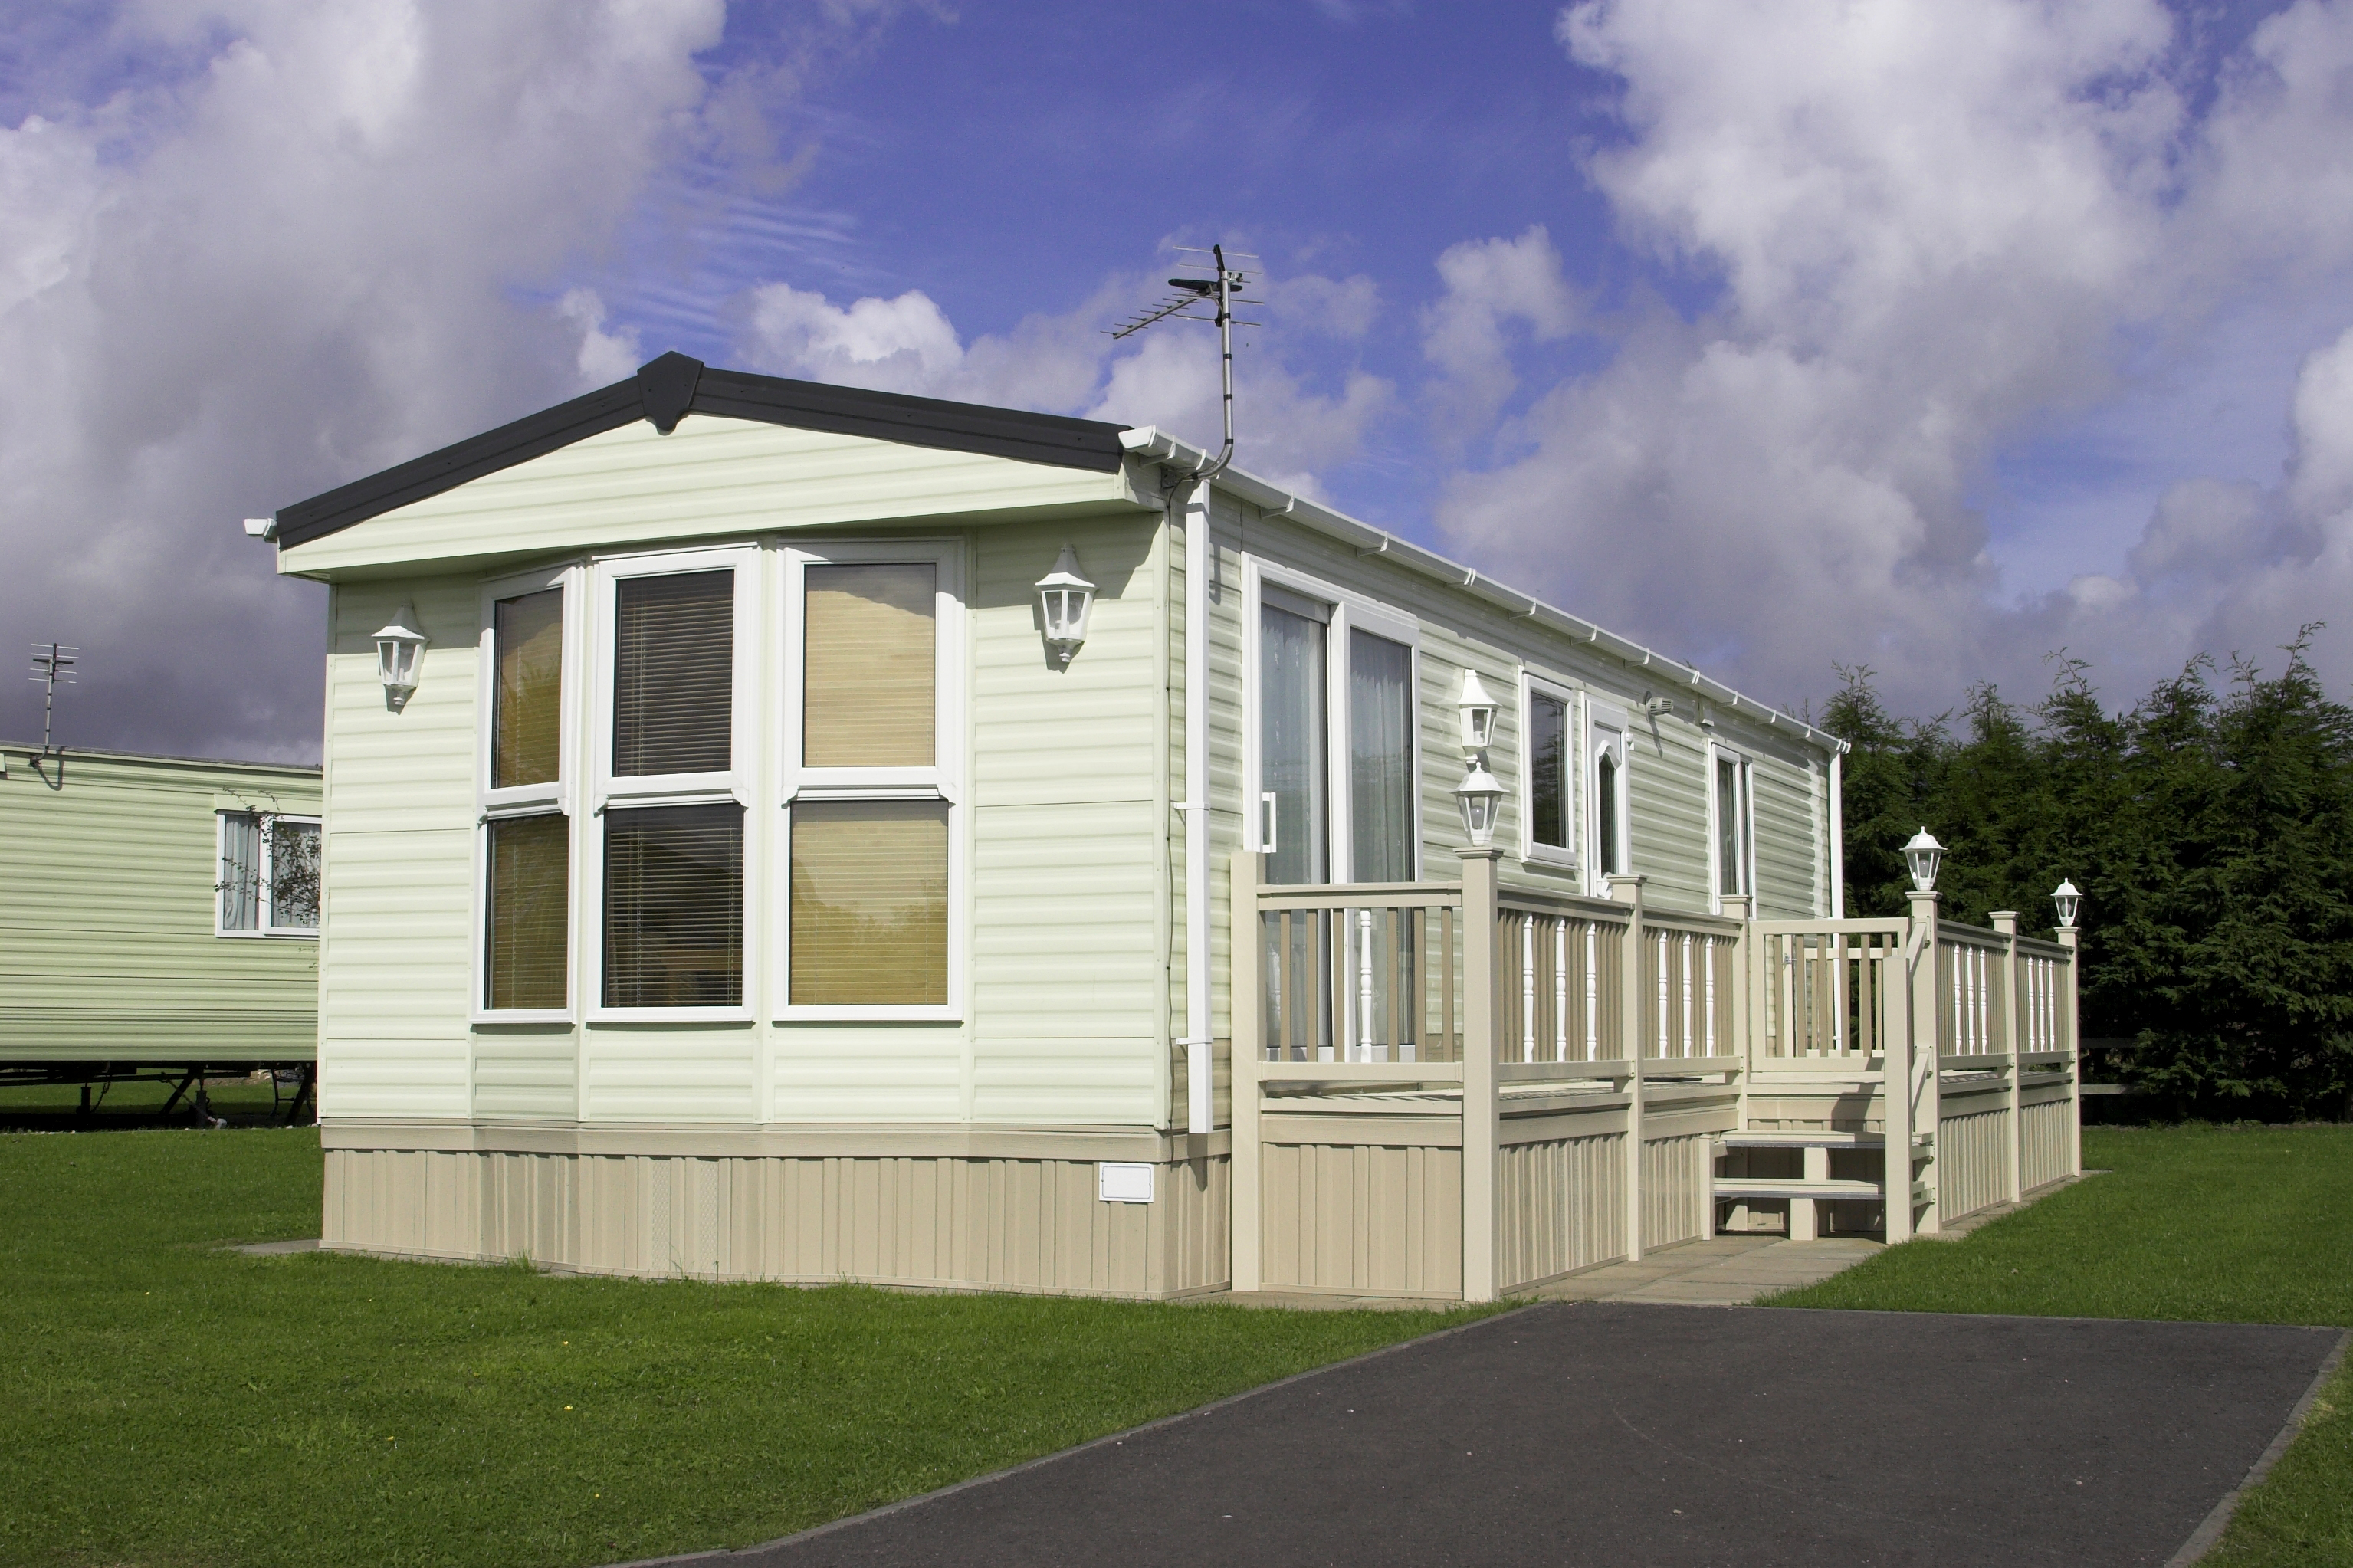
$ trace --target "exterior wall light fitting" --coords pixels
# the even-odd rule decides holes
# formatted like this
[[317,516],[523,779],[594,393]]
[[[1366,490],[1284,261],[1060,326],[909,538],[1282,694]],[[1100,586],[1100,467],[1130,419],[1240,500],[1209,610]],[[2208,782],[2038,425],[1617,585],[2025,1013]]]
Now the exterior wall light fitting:
[[1923,893],[1934,891],[1945,848],[1924,826],[1903,848],[1915,889]]
[[1486,767],[1483,756],[1473,752],[1464,778],[1454,791],[1472,845],[1477,848],[1492,846],[1504,790],[1500,782]]
[[1066,667],[1085,639],[1095,584],[1080,574],[1073,547],[1063,545],[1054,568],[1036,584],[1040,605],[1046,643],[1061,667]]
[[400,713],[419,683],[422,656],[428,640],[417,627],[418,619],[412,603],[404,602],[391,622],[375,633],[379,666],[379,679],[384,687],[387,710]]
[[1462,741],[1468,751],[1483,753],[1492,743],[1498,707],[1474,670],[1465,670],[1458,705],[1461,713]]
[[2070,879],[2063,879],[2052,895],[2060,928],[2063,930],[2073,930],[2076,924],[2081,894]]

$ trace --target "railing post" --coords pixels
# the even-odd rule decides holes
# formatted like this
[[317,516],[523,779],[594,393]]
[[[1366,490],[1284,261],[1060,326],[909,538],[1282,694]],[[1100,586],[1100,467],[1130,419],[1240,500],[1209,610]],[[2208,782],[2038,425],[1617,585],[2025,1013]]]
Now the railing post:
[[2008,1060],[2009,1085],[2008,1104],[2008,1200],[2014,1204],[2020,1201],[2023,1193],[2022,1069],[2020,1034],[2018,933],[2018,914],[2013,911],[1993,911],[1989,916],[1992,928],[2005,938],[2000,970],[2002,1043]]
[[1458,849],[1462,861],[1462,985],[1463,1031],[1461,1057],[1461,1136],[1462,1215],[1462,1299],[1473,1302],[1493,1301],[1497,1293],[1495,1261],[1495,1192],[1498,1136],[1496,995],[1501,978],[1497,937],[1499,850],[1492,847]]
[[2080,1036],[2078,1031],[2079,967],[2080,962],[2079,931],[2072,927],[2056,931],[2057,942],[2068,951],[2066,994],[2063,1012],[2069,1086],[2069,1126],[2066,1175],[2081,1175],[2081,1107],[2082,1089]]
[[[1939,1106],[1934,1086],[1940,1083],[1943,1037],[1939,1020],[1942,997],[1937,925],[1938,894],[1908,890],[1913,962],[1909,978],[1910,1026],[1907,1035],[1905,1070],[1898,1080],[1891,1068],[1888,1088],[1891,1114],[1897,1098],[1901,1098],[1905,1137],[1902,1149],[1896,1152],[1891,1136],[1891,1168],[1896,1173],[1890,1196],[1890,1243],[1894,1243],[1894,1209],[1901,1201],[1906,1234],[1935,1234],[1941,1229],[1939,1208],[1938,1133]],[[1912,1211],[1911,1143],[1915,1131],[1926,1138],[1926,1183],[1928,1199],[1916,1219]]]
[[1629,1063],[1626,1148],[1626,1258],[1634,1262],[1643,1257],[1644,1090],[1644,1049],[1648,1035],[1644,1012],[1651,992],[1644,983],[1643,875],[1617,873],[1607,878],[1609,897],[1630,907],[1621,957],[1620,1047]]
[[1263,950],[1263,924],[1256,907],[1261,870],[1260,854],[1242,851],[1230,857],[1229,952],[1230,1131],[1229,1286],[1236,1293],[1261,1289],[1262,1146],[1261,1140],[1260,1065],[1263,1058],[1264,986],[1261,970]]
[[[1749,1028],[1750,972],[1756,957],[1752,900],[1746,895],[1729,895],[1723,900],[1725,915],[1741,922],[1735,944],[1731,996],[1727,999],[1732,1050],[1723,1053],[1739,1058],[1738,1091],[1736,1101],[1736,1127],[1742,1131],[1748,1129],[1748,1084],[1753,1068],[1753,1045]],[[1708,1234],[1713,1235],[1713,1216],[1711,1213]]]

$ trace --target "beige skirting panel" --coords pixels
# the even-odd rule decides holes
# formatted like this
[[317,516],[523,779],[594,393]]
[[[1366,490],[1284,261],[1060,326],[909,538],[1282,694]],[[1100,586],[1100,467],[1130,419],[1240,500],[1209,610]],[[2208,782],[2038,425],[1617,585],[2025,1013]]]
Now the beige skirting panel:
[[2077,1160],[2071,1144],[2073,1125],[2069,1101],[2063,1097],[2027,1102],[2022,1110],[2021,1184],[2028,1192],[2076,1173]]
[[1221,1286],[1228,1280],[1229,1161],[1221,1155],[1158,1164],[1152,1204],[1100,1202],[1094,1162],[944,1157],[712,1157],[344,1149],[327,1150],[323,1240],[332,1248],[480,1260],[522,1257],[544,1265],[596,1273],[818,1282],[842,1280],[911,1286],[1164,1298]]
[[1707,1236],[1711,1225],[1710,1204],[1714,1131],[1646,1138],[1644,1144],[1642,1204],[1645,1248],[1655,1248]]
[[2006,1105],[1941,1119],[1936,1142],[1936,1185],[1940,1220],[1947,1223],[2009,1198],[2010,1152],[2009,1109]]
[[1262,1146],[1261,1277],[1263,1289],[1459,1298],[1461,1291],[1461,1158],[1460,1147],[1406,1144],[1266,1143]]
[[1625,1147],[1623,1132],[1505,1144],[1500,1149],[1496,1185],[1496,1278],[1499,1290],[1517,1289],[1623,1256],[1626,1248]]

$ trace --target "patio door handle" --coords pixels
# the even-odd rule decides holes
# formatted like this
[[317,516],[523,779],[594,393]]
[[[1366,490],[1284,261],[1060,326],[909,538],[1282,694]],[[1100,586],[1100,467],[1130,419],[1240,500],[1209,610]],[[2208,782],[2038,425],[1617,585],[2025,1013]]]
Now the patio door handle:
[[1278,849],[1279,798],[1276,792],[1269,791],[1261,794],[1261,800],[1263,831],[1263,852],[1272,854]]

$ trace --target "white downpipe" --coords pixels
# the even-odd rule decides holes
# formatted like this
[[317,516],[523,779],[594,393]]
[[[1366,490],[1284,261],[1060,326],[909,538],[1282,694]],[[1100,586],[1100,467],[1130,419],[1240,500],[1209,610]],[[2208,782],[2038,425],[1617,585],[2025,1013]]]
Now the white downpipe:
[[1209,581],[1211,573],[1210,484],[1205,480],[1193,486],[1185,508],[1186,589],[1185,641],[1185,797],[1177,808],[1184,813],[1186,854],[1187,1038],[1189,1134],[1206,1135],[1213,1130],[1213,1073],[1211,997],[1211,876],[1208,803],[1209,788]]

